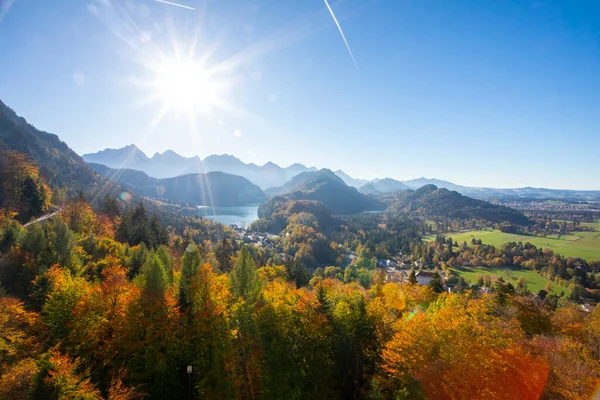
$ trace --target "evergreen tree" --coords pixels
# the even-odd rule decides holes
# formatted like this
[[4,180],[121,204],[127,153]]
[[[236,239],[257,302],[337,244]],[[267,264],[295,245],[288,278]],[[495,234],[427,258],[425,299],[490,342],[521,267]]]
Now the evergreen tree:
[[37,256],[42,253],[42,251],[46,249],[47,244],[46,235],[40,223],[36,224],[33,224],[27,227],[23,236],[20,241],[21,247],[25,250]]
[[233,249],[231,245],[227,239],[223,238],[221,242],[217,247],[215,251],[215,256],[219,265],[219,269],[224,273],[229,273],[232,268],[232,263]]
[[130,232],[129,243],[132,245],[136,245],[143,242],[150,248],[154,248],[156,244],[156,238],[154,232],[151,230],[146,211],[144,205],[140,201],[139,205],[132,210],[130,218]]
[[130,269],[128,274],[130,279],[136,276],[141,270],[143,266],[146,262],[149,255],[149,252],[147,247],[144,243],[140,243],[139,249],[135,250],[131,258],[131,264]]
[[130,239],[131,235],[131,219],[129,214],[123,215],[123,217],[116,231],[115,235],[115,239],[121,242],[132,244],[131,243]]
[[302,287],[307,285],[310,279],[310,274],[302,264],[297,262],[293,262],[288,268],[288,280],[294,282],[298,288]]
[[19,224],[15,221],[10,221],[4,228],[3,232],[0,235],[0,253],[7,252],[13,245],[13,244],[17,242],[20,236],[21,228]]
[[56,257],[56,261],[63,266],[72,267],[71,263],[71,259],[75,242],[73,235],[66,223],[60,218],[55,218],[52,223],[51,230],[51,240]]
[[318,306],[319,311],[325,314],[328,310],[328,304],[326,296],[325,290],[323,287],[322,282],[319,282],[316,292],[316,297],[319,304],[319,308]]
[[241,250],[240,254],[230,274],[231,288],[232,293],[237,296],[242,298],[247,301],[251,301],[254,300],[259,288],[259,283],[257,275],[255,263],[245,245]]
[[192,300],[190,291],[193,277],[197,274],[201,266],[201,259],[200,252],[197,246],[190,244],[184,253],[182,260],[181,274],[179,288],[179,301],[182,306],[187,307],[191,306]]
[[155,243],[158,245],[169,245],[169,235],[167,229],[162,226],[156,214],[153,214],[150,223],[150,229],[154,236]]
[[115,198],[108,196],[110,195],[105,195],[102,201],[102,204],[100,208],[100,214],[106,215],[111,218],[113,218],[120,215],[120,210],[118,202]]
[[40,215],[42,212],[45,199],[41,189],[33,177],[27,176],[22,184],[21,191],[21,200],[23,204],[24,208],[26,217],[30,217]]
[[530,293],[529,288],[528,290],[526,281],[524,277],[520,277],[517,282],[515,289],[515,293],[520,296],[528,296]]
[[409,284],[414,285],[417,283],[416,274],[414,269],[415,268],[411,269],[408,279]]
[[173,282],[173,273],[174,275],[173,266],[173,259],[167,247],[163,245],[161,245],[156,252],[158,256],[162,263],[170,283],[171,285]]
[[501,277],[494,283],[494,290],[496,293],[497,300],[500,305],[505,305],[510,295],[514,295],[515,291],[514,286],[510,283],[505,283],[504,279]]
[[439,273],[436,268],[432,279],[429,283],[429,285],[434,292],[436,293],[440,293],[444,292],[444,288],[442,279]]
[[168,285],[168,278],[163,265],[160,259],[156,253],[151,253],[142,269],[145,280],[145,290],[150,293],[159,297],[163,297]]

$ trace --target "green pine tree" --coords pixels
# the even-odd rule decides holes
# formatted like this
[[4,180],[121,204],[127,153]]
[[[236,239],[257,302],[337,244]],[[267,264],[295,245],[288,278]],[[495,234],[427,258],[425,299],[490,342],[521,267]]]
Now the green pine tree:
[[411,271],[409,275],[408,280],[409,284],[414,285],[417,283],[416,274],[414,269],[411,269]]
[[179,290],[179,302],[184,307],[189,307],[192,302],[191,294],[190,291],[193,277],[197,274],[200,269],[202,261],[198,247],[192,244],[190,244],[184,253],[182,260],[180,283]]
[[247,301],[251,301],[254,300],[259,289],[259,283],[257,275],[255,263],[245,245],[242,249],[233,269],[230,274],[231,288],[232,293],[237,296],[242,298]]
[[150,293],[159,297],[163,297],[168,285],[168,276],[160,259],[156,253],[151,253],[142,269],[145,280],[145,290]]
[[433,278],[429,283],[429,285],[434,292],[436,293],[440,293],[444,292],[444,287],[442,279],[438,271],[436,269],[433,276]]

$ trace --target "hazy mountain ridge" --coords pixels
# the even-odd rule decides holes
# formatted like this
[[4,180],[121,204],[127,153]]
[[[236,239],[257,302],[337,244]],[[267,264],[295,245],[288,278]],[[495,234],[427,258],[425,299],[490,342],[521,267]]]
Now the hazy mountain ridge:
[[245,163],[232,155],[225,154],[208,156],[203,160],[198,157],[184,157],[170,150],[156,154],[150,158],[133,144],[120,149],[107,149],[96,153],[83,155],[84,161],[104,165],[116,169],[132,169],[141,171],[155,178],[171,178],[192,173],[204,173],[218,171],[240,176],[245,178],[263,189],[282,185],[297,174],[306,171],[316,171],[315,167],[308,167],[295,163],[284,169],[271,161],[261,166],[251,163]]
[[101,164],[89,163],[92,168],[107,179],[122,185],[136,194],[144,196],[201,206],[213,206],[217,207],[230,206],[239,206],[249,204],[258,204],[267,198],[260,188],[243,177],[222,172],[214,171],[203,174],[189,174],[171,178],[158,179],[150,177],[144,172],[128,169],[113,169]]
[[[212,171],[219,171],[244,177],[271,195],[281,194],[277,191],[298,174],[317,171],[315,167],[309,167],[296,163],[284,168],[270,162],[261,166],[251,163],[247,164],[230,154],[210,155],[203,160],[198,157],[183,157],[171,150],[148,157],[133,144],[120,149],[108,149],[92,154],[85,154],[82,158],[87,162],[92,162],[118,169],[133,169],[144,172],[150,176],[158,178],[174,177],[192,173],[204,173]],[[514,198],[551,199],[582,201],[600,201],[600,190],[568,190],[537,188],[528,187],[524,188],[504,189],[464,186],[445,180],[424,177],[402,181],[390,178],[368,180],[354,178],[341,170],[337,170],[333,173],[339,177],[349,186],[357,188],[361,193],[375,195],[394,192],[399,190],[416,189],[431,183],[437,187],[456,191],[467,196],[482,199],[510,199]]]
[[266,197],[261,189],[246,179],[240,176],[214,171],[203,174],[189,174],[171,178],[158,179],[150,177],[143,172],[129,169],[113,169],[100,164],[89,163],[91,167],[107,179],[120,184],[138,195],[196,205],[217,206],[238,206],[250,204],[257,204],[263,201]]
[[382,179],[379,179],[361,187],[359,190],[361,193],[368,194],[373,194],[395,192],[397,191],[410,189],[411,188],[402,182],[395,180],[391,178],[386,178]]
[[338,169],[334,173],[339,177],[349,186],[350,186],[354,187],[358,189],[367,184],[371,182],[370,181],[365,179],[362,179],[354,178],[350,176],[343,171]]

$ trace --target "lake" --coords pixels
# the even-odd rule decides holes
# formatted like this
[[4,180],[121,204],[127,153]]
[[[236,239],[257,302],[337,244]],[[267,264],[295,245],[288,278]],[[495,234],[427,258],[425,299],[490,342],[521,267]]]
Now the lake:
[[255,204],[256,205],[250,205],[230,207],[222,207],[200,206],[197,209],[197,215],[207,218],[227,226],[234,224],[240,227],[248,227],[253,222],[258,219],[257,213],[259,205]]

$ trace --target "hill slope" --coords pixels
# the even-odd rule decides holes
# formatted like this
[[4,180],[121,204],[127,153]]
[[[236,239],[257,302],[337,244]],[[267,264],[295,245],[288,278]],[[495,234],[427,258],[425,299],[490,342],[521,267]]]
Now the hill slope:
[[390,178],[386,178],[377,180],[370,183],[361,187],[359,190],[361,193],[368,194],[387,193],[410,189],[408,186],[401,182]]
[[39,166],[41,175],[51,187],[65,187],[71,194],[81,189],[90,193],[101,188],[104,180],[88,167],[85,161],[55,135],[37,129],[0,101],[0,149],[16,151],[27,156]]
[[169,200],[181,203],[188,203],[198,205],[223,206],[234,206],[259,203],[265,199],[264,193],[245,178],[220,172],[211,172],[204,174],[189,174],[173,178],[159,179],[153,178],[142,172],[128,169],[112,169],[103,165],[90,163],[89,165],[106,178],[122,185],[138,195]]
[[359,192],[366,195],[378,195],[382,193],[382,192],[377,189],[373,183],[369,183],[359,188]]
[[443,188],[439,188],[434,185],[426,185],[414,191],[410,190],[396,193],[385,197],[391,209],[405,212],[420,213],[424,215],[439,216],[443,216],[451,218],[478,218],[488,220],[494,222],[507,222],[515,224],[523,225],[529,222],[527,217],[522,213],[507,207],[495,205],[485,201],[475,199],[461,195],[460,193]]
[[408,187],[414,189],[418,189],[426,185],[434,185],[439,188],[444,188],[450,190],[456,191],[462,193],[470,188],[463,186],[457,185],[451,182],[443,180],[437,179],[431,179],[422,177],[420,178],[405,181],[401,182]]
[[316,172],[305,172],[295,177],[280,188],[270,190],[271,193],[276,192],[284,195],[276,197],[268,201],[278,202],[290,200],[313,200],[321,202],[334,214],[348,214],[385,209],[385,205],[377,200],[362,194],[358,192],[356,188],[350,187],[344,183],[344,181],[328,169],[323,169]]
[[349,186],[354,187],[358,189],[363,186],[369,183],[369,181],[365,179],[354,178],[350,176],[343,171],[342,170],[338,170],[334,173],[339,177]]

